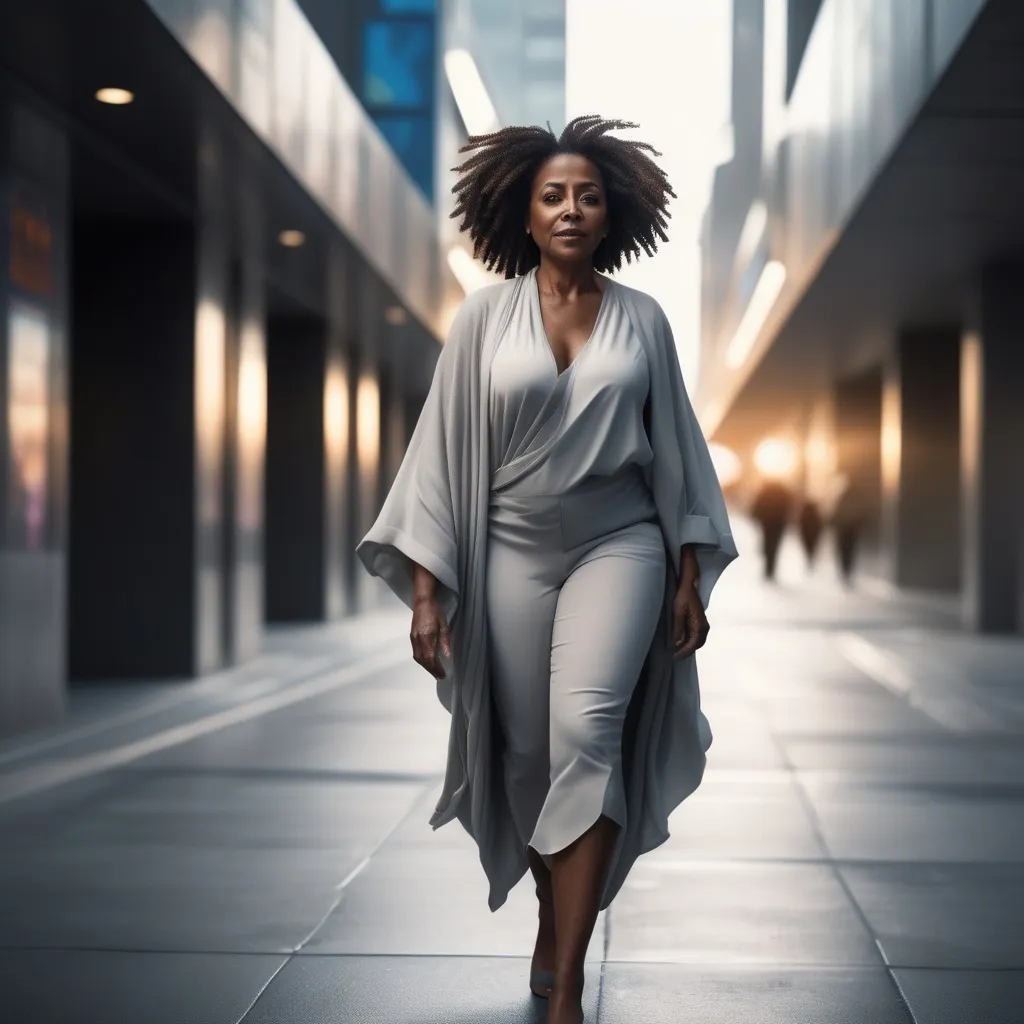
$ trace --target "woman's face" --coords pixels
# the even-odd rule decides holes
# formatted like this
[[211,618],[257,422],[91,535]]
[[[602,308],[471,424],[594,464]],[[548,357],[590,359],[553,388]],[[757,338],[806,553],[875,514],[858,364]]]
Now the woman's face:
[[591,263],[595,251],[608,232],[608,210],[602,177],[598,168],[589,159],[575,154],[558,154],[544,163],[535,176],[532,187],[527,227],[543,256],[560,262]]

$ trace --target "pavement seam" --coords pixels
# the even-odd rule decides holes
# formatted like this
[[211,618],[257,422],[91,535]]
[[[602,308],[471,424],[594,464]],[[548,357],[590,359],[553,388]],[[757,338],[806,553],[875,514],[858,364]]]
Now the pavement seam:
[[[27,760],[44,751],[62,747],[177,708],[233,687],[241,687],[270,681],[277,677],[270,674],[254,674],[274,667],[261,661],[257,664],[252,663],[237,667],[233,670],[216,672],[197,680],[186,680],[179,683],[181,689],[155,695],[135,706],[112,714],[101,714],[91,721],[67,727],[65,731],[35,740],[25,740],[0,753],[0,766]],[[281,682],[284,687],[317,674],[332,662],[330,658],[322,656],[303,660]],[[175,686],[175,680],[167,685]]]
[[918,1019],[913,1009],[893,968],[887,966],[887,971],[906,1009],[912,1024],[919,1024]]
[[316,935],[337,909],[344,897],[346,889],[370,863],[372,859],[420,807],[423,797],[436,786],[436,780],[431,780],[412,800],[409,807],[366,857],[336,886],[337,895],[327,911],[306,937],[294,947],[262,987],[236,1024],[242,1024],[286,966],[293,961]]
[[913,1012],[905,995],[895,976],[889,966],[887,957],[878,936],[831,855],[818,814],[793,763],[790,759],[785,746],[779,742],[773,730],[769,729],[772,744],[776,747],[783,764],[795,786],[798,797],[810,821],[815,837],[824,853],[828,856],[828,864],[832,875],[844,893],[865,931],[871,937],[885,971],[891,980],[902,1004],[912,1022],[916,1023]]
[[260,988],[252,1000],[237,1020],[235,1024],[241,1024],[268,990],[272,984],[291,960],[292,956],[290,955],[285,957],[276,969]]
[[347,888],[365,869],[376,856],[405,823],[409,821],[419,808],[424,797],[436,787],[436,779],[432,779],[415,796],[406,811],[376,845],[336,887],[337,896],[326,913],[313,929],[291,952],[292,957],[297,955],[312,941],[343,900]]
[[370,657],[340,668],[334,668],[268,694],[181,725],[171,727],[144,738],[101,752],[67,760],[35,764],[25,771],[13,773],[0,782],[7,790],[0,788],[0,805],[73,781],[103,773],[153,754],[298,703],[354,683],[373,673],[406,663],[409,655],[390,652],[383,656]]

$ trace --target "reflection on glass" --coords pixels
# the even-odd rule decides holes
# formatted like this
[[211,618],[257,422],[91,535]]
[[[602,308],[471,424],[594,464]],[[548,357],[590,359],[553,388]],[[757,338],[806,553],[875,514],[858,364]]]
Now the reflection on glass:
[[899,383],[893,380],[887,380],[883,388],[882,398],[881,453],[883,486],[893,492],[898,486],[902,455],[901,402]]
[[262,515],[262,470],[265,447],[266,423],[266,368],[262,325],[257,320],[249,320],[244,324],[241,332],[237,389],[237,411],[239,450],[242,468],[239,480],[237,513],[240,526],[251,529],[259,528]]
[[365,25],[365,68],[364,97],[371,106],[419,108],[430,105],[434,82],[432,26],[428,22],[372,21]]
[[198,305],[196,321],[196,339],[195,394],[199,468],[202,479],[200,490],[200,515],[204,523],[217,522],[220,512],[222,450],[225,409],[225,371],[226,329],[224,311],[213,299],[203,299]]
[[380,452],[380,401],[377,380],[369,374],[360,377],[357,390],[357,451],[360,474],[371,473],[376,469]]
[[433,186],[433,120],[428,117],[401,117],[378,116],[377,124],[388,143],[401,159],[410,176],[425,194],[429,195]]
[[348,446],[349,404],[348,399],[348,379],[340,366],[334,365],[328,371],[325,384],[323,412],[325,443],[329,461],[333,463],[344,461]]
[[391,14],[421,13],[426,14],[433,13],[435,9],[435,0],[381,0],[381,8],[384,13]]
[[8,412],[11,460],[11,508],[14,546],[23,546],[32,551],[43,547],[47,497],[49,418],[49,398],[48,375],[50,352],[50,331],[46,314],[33,307],[19,303],[12,305],[9,321]]

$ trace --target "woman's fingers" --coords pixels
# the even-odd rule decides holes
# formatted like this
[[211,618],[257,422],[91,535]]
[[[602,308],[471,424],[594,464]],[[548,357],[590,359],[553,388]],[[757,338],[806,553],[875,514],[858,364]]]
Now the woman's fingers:
[[688,602],[682,616],[685,621],[685,628],[683,637],[676,642],[674,657],[680,659],[691,655],[705,644],[710,627],[702,608]]
[[411,635],[413,650],[413,657],[416,662],[437,678],[445,678],[445,673],[437,655],[437,649],[439,637],[439,630],[435,628]]

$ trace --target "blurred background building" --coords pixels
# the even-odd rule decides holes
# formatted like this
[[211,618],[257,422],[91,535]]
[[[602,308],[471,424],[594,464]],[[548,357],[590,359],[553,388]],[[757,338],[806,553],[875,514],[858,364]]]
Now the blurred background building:
[[[327,21],[319,34],[294,0],[104,2],[43,1],[3,5],[0,15],[0,240],[6,272],[0,278],[0,730],[23,729],[59,714],[68,681],[192,676],[245,660],[259,649],[265,622],[326,620],[367,606],[376,596],[354,564],[352,546],[372,521],[404,449],[450,316],[463,297],[435,230],[432,159],[418,159],[417,139],[434,137],[435,28],[433,4],[367,4],[360,54],[344,52],[345,26]],[[313,15],[335,15],[358,5],[324,4]],[[389,74],[398,58],[408,58],[401,74]],[[358,89],[346,80],[356,59]]]
[[718,168],[703,230],[702,333],[699,408],[706,431],[741,455],[748,492],[766,475],[788,477],[791,487],[827,507],[852,487],[865,522],[870,572],[893,584],[960,594],[965,622],[981,630],[1015,632],[1024,627],[1024,462],[1018,440],[1024,427],[1024,208],[1020,186],[1024,8],[1011,0],[734,0],[731,113],[736,147],[732,161]]
[[640,122],[635,136],[654,143],[676,188],[670,244],[621,275],[660,298],[674,326],[683,372],[736,500],[745,506],[766,476],[829,512],[843,493],[856,495],[874,573],[896,584],[962,594],[965,619],[982,630],[1018,630],[1024,618],[1021,461],[1015,441],[1022,423],[1022,209],[1017,187],[1018,41],[1024,20],[1011,0],[713,0],[695,5],[636,0],[626,18],[616,0],[39,0],[0,7],[0,522],[0,734],[58,717],[69,686],[100,680],[192,677],[245,661],[260,649],[267,623],[327,621],[375,606],[382,590],[354,564],[353,546],[374,518],[403,454],[450,320],[466,292],[490,281],[451,221],[453,170],[466,137],[515,123],[563,125],[572,116],[594,113]]

